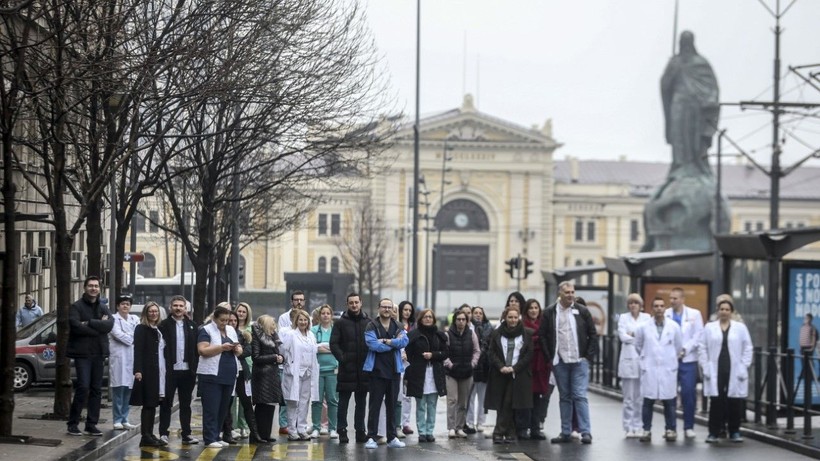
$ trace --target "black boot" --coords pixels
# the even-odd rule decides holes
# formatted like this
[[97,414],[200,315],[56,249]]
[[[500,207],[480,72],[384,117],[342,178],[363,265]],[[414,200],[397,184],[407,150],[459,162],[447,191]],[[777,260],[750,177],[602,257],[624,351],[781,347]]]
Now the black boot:
[[349,438],[346,430],[339,430],[338,433],[339,439],[339,443],[341,444],[345,444],[349,443]]

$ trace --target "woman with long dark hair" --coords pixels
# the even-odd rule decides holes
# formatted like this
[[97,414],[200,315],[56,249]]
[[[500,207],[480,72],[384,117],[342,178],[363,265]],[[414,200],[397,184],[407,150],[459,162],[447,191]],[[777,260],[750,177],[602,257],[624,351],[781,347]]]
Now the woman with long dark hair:
[[[401,433],[408,435],[415,433],[410,425],[410,418],[413,398],[406,393],[406,388],[400,396],[401,411],[396,413],[399,414],[400,420],[398,425]],[[399,315],[399,320],[408,335],[415,328],[416,314],[414,306],[410,301],[405,300],[399,303],[398,307]],[[403,358],[406,360],[406,350]],[[405,368],[410,364],[405,362]],[[401,381],[404,382],[403,376]]]
[[547,440],[541,429],[547,414],[549,400],[553,387],[548,383],[552,369],[552,364],[547,362],[544,354],[541,349],[538,333],[542,317],[542,309],[540,303],[535,299],[528,299],[525,304],[526,308],[523,317],[524,327],[532,330],[533,355],[530,367],[532,374],[532,384],[533,406],[531,410],[521,410],[516,413],[517,434],[519,438],[529,438],[537,440]]
[[466,421],[466,407],[473,380],[473,370],[478,361],[480,354],[480,348],[477,336],[468,325],[470,317],[462,310],[458,310],[453,317],[453,324],[448,329],[448,357],[444,362],[446,377],[448,438],[464,438],[467,434],[463,431]]
[[490,337],[493,331],[493,327],[486,315],[484,309],[479,306],[472,307],[472,319],[473,329],[478,336],[481,353],[479,357],[479,360],[474,369],[473,378],[473,384],[470,395],[468,399],[468,406],[465,426],[464,431],[467,434],[473,434],[477,432],[483,432],[483,426],[486,420],[486,413],[484,405],[489,367],[487,353]]
[[409,364],[405,371],[405,383],[407,395],[416,398],[416,417],[420,443],[436,441],[433,435],[435,424],[437,402],[439,397],[446,395],[445,373],[443,366],[443,362],[448,356],[447,336],[437,329],[435,314],[429,309],[424,309],[417,314],[417,328],[408,334],[408,343],[405,350]]

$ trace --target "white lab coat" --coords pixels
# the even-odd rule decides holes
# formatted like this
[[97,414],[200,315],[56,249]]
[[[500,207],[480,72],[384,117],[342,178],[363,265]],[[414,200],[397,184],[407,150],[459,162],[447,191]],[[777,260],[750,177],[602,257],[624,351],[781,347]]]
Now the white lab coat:
[[133,350],[134,332],[136,327],[140,322],[138,316],[129,314],[126,320],[118,313],[113,314],[114,324],[109,336],[109,378],[111,387],[125,387],[132,388],[134,379],[133,364]]
[[655,321],[651,319],[639,327],[636,333],[635,346],[640,355],[641,377],[641,394],[644,398],[665,400],[676,398],[677,394],[678,355],[683,345],[681,330],[677,323],[669,319],[665,319],[663,329],[659,338]]
[[[728,348],[730,359],[730,373],[728,391],[727,395],[731,398],[747,398],[749,385],[748,374],[748,368],[751,364],[753,355],[753,344],[747,328],[743,323],[731,320],[728,335]],[[718,396],[718,360],[722,346],[723,334],[718,320],[708,323],[704,329],[699,346],[699,361],[703,374],[703,392],[705,396]]]
[[[285,358],[282,388],[284,400],[300,401],[299,376],[303,357],[312,357],[310,365],[311,401],[319,401],[319,390],[318,386],[320,374],[318,360],[316,356],[318,347],[313,332],[308,329],[307,334],[308,341],[304,341],[297,336],[301,336],[301,332],[296,329],[288,329],[280,337],[282,344],[280,351]],[[302,353],[311,350],[311,354]]]
[[[681,361],[685,363],[698,362],[698,355],[697,348],[704,326],[703,318],[699,310],[684,305],[681,315],[681,325],[680,325],[683,341],[683,346],[685,354]],[[672,318],[673,314],[673,308],[666,308],[665,317],[669,320],[675,322]]]
[[624,379],[636,379],[640,377],[640,357],[635,347],[634,343],[635,339],[634,335],[641,324],[651,319],[650,314],[643,312],[639,312],[637,319],[632,316],[631,312],[627,312],[619,315],[618,324],[618,333],[621,343],[621,347],[618,368],[618,377]]

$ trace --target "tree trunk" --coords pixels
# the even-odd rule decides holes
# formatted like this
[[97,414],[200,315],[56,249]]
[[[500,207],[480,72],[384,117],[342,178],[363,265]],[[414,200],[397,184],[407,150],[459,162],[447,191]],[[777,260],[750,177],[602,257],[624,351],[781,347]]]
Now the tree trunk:
[[[57,323],[56,368],[55,394],[53,409],[54,416],[61,419],[68,419],[71,400],[72,381],[71,383],[69,360],[66,355],[70,329],[68,318],[71,302],[71,254],[73,243],[73,236],[69,235],[66,225],[65,207],[55,207],[56,228],[55,237],[54,265],[56,274],[57,306]],[[62,194],[56,194],[55,200],[62,201]]]
[[102,199],[97,199],[89,203],[86,227],[87,233],[86,240],[88,267],[88,275],[96,275],[101,277],[103,273],[103,265],[101,251],[103,240],[102,203]]
[[4,375],[0,383],[0,436],[11,436],[13,428],[13,418],[15,406],[13,383],[14,378],[16,313],[18,284],[17,284],[19,253],[19,237],[15,230],[16,188],[13,181],[13,167],[11,129],[3,129],[3,166],[3,183],[2,187],[5,248],[5,256],[2,262],[2,307],[0,311],[0,371]]

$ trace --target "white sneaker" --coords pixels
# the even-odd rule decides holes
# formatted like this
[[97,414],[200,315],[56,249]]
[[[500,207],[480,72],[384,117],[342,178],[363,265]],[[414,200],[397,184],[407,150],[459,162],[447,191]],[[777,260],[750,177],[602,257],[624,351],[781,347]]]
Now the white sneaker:
[[405,448],[406,444],[398,439],[399,438],[394,438],[387,444],[389,448]]
[[400,430],[399,429],[396,433],[396,437],[400,439],[404,439],[406,437],[404,433]]
[[236,430],[232,430],[231,433],[231,437],[235,439],[237,439],[241,438],[241,434],[240,431]]
[[122,423],[123,428],[127,430],[136,429],[137,426],[132,424],[128,422],[124,422],[126,423]]
[[329,438],[332,439],[338,439],[338,435],[337,431],[333,430],[329,431]]
[[477,424],[475,427],[475,430],[478,432],[484,432],[484,428],[481,424]]
[[455,433],[457,437],[462,438],[466,438],[467,436],[467,434],[462,430],[460,429],[455,431]]
[[228,447],[231,445],[227,442],[223,441],[219,441],[219,442],[222,446],[223,447]]
[[692,429],[686,429],[685,432],[685,438],[688,439],[694,439],[696,436],[696,434],[694,430]]
[[249,429],[240,429],[240,438],[244,439],[249,437],[250,433]]
[[124,428],[124,427],[122,423],[114,423],[113,425],[113,429],[116,430],[123,430]]
[[581,435],[580,433],[576,431],[572,431],[570,435],[571,438],[575,440],[579,440],[581,439]]
[[365,444],[365,448],[368,449],[376,449],[378,446],[377,442],[374,440],[375,439],[369,438]]
[[448,438],[452,439],[458,437],[455,430],[454,429],[450,429],[448,432]]
[[206,448],[219,449],[223,448],[222,442],[216,441],[206,445]]
[[328,435],[328,429],[327,429],[323,427],[319,432],[320,435]]
[[161,437],[160,435],[160,440],[166,443],[167,445],[169,442],[169,437],[166,435],[162,435]]
[[320,432],[317,430],[313,430],[309,435],[310,438],[313,439],[318,439],[320,436]]

